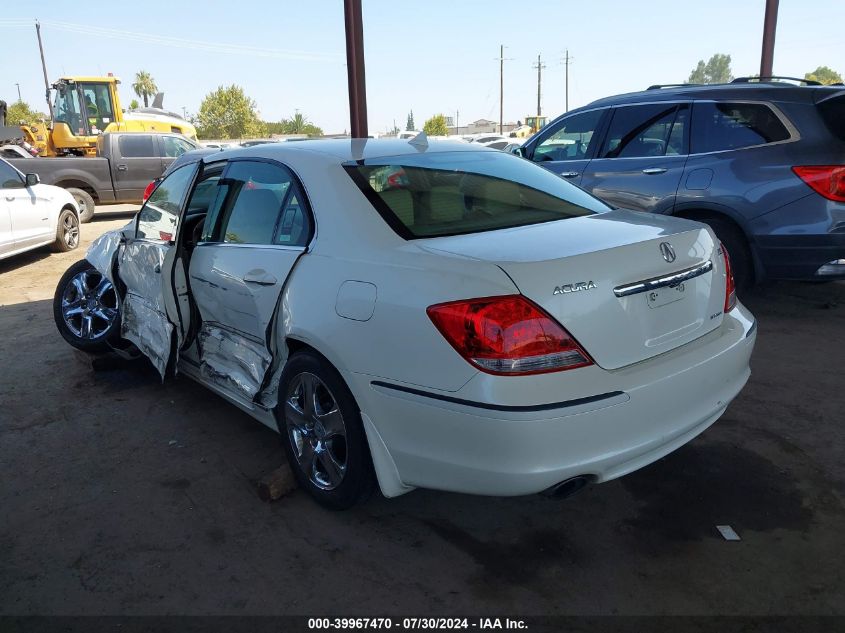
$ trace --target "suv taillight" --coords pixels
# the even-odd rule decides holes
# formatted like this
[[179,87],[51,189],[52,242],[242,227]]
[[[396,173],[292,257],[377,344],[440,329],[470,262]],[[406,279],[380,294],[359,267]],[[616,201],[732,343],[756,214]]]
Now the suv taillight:
[[449,302],[431,306],[426,311],[436,327],[458,353],[473,365],[485,372],[500,375],[528,375],[573,369],[593,364],[589,356],[566,330],[540,308],[520,294]]
[[732,272],[729,254],[723,243],[720,247],[724,258],[726,278],[726,284],[724,306],[724,313],[726,314],[732,310],[736,305],[737,299],[735,281]]
[[815,191],[827,199],[840,202],[845,202],[845,166],[798,166],[792,168],[794,173],[798,176]]
[[155,189],[157,184],[157,179],[149,183],[144,190],[142,198],[142,202],[146,202],[147,200]]

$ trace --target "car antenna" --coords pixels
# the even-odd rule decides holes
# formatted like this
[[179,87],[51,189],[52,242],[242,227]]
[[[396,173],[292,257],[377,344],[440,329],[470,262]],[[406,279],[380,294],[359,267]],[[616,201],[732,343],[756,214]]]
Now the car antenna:
[[423,148],[427,148],[429,144],[426,132],[422,131],[408,141],[410,145],[417,147]]

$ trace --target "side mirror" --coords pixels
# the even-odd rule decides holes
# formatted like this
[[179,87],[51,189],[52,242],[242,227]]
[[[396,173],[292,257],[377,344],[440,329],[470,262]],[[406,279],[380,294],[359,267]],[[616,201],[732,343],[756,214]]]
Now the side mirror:
[[512,153],[520,157],[525,158],[526,156],[525,150],[524,148],[520,146],[521,147],[516,147],[512,149]]
[[26,187],[31,187],[36,185],[40,183],[40,178],[38,174],[32,173],[27,173],[25,176],[25,183]]

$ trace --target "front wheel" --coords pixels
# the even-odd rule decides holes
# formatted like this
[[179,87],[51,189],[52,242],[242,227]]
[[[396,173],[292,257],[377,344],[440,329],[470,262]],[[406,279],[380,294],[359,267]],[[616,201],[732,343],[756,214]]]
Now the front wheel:
[[61,335],[72,346],[85,352],[98,353],[109,351],[111,342],[116,342],[119,338],[120,322],[120,312],[117,292],[113,284],[86,260],[81,260],[72,265],[64,274],[58,283],[54,296],[53,304],[54,320]]
[[310,351],[299,351],[289,359],[281,376],[280,401],[276,417],[285,452],[298,483],[320,504],[334,510],[346,509],[369,496],[374,487],[375,479],[367,442],[359,410],[352,394],[340,375],[324,358]]
[[79,219],[76,213],[71,209],[67,208],[61,211],[58,221],[56,239],[53,245],[53,250],[57,252],[65,252],[76,249],[79,245],[80,233]]

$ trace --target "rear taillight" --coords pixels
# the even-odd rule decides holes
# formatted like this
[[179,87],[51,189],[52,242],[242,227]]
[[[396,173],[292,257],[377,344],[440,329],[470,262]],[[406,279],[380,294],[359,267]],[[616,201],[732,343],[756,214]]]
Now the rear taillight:
[[799,176],[805,183],[822,196],[830,200],[841,202],[845,202],[845,166],[799,166],[792,168],[795,174]]
[[149,182],[144,191],[142,198],[142,202],[146,202],[147,200],[155,189],[157,184],[156,180]]
[[721,250],[723,256],[725,265],[726,281],[724,308],[724,313],[726,314],[732,310],[736,305],[737,299],[735,281],[732,272],[729,253],[723,244],[720,244]]
[[568,332],[540,308],[521,295],[511,295],[450,302],[429,307],[426,311],[434,324],[451,345],[471,364],[488,373],[504,375],[526,375],[566,370],[591,365],[593,361]]

